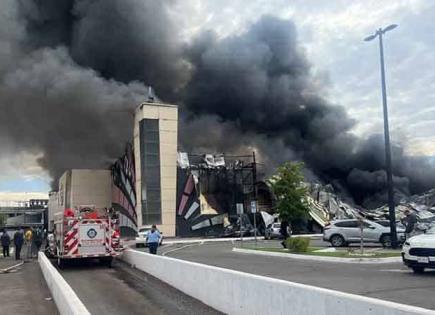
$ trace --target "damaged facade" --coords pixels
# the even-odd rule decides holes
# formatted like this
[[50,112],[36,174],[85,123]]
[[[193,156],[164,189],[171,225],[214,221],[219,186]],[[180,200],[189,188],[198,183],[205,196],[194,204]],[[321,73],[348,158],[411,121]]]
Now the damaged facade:
[[236,210],[236,204],[244,204],[244,224],[248,225],[252,224],[253,218],[251,211],[251,202],[257,200],[257,211],[272,211],[272,199],[270,191],[264,182],[257,181],[257,165],[255,161],[255,155],[249,156],[236,156],[204,154],[189,154],[179,151],[177,167],[177,195],[176,232],[177,236],[203,236],[207,235],[220,236],[225,235],[226,227],[236,224],[239,217]]
[[[266,178],[255,159],[255,155],[235,156],[223,154],[189,154],[185,152],[177,152],[178,140],[178,108],[173,105],[160,103],[157,98],[153,98],[138,107],[135,113],[133,137],[133,144],[128,144],[125,153],[113,163],[108,172],[106,187],[111,187],[107,191],[105,207],[113,207],[119,215],[121,235],[129,237],[134,236],[138,227],[156,224],[165,236],[229,236],[240,230],[240,224],[250,230],[253,224],[254,215],[251,211],[251,203],[256,201],[257,209],[256,217],[260,234],[265,229],[265,213],[274,213],[274,197],[268,185],[259,179]],[[354,218],[361,215],[371,219],[388,219],[388,207],[369,210],[357,206],[347,199],[341,199],[332,185],[306,184],[308,189],[309,218],[302,220],[293,227],[295,232],[320,232],[328,222],[335,219]],[[420,230],[435,221],[435,189],[423,195],[404,198],[396,208],[398,221],[402,218],[404,210],[409,209],[417,214]],[[50,207],[58,212],[61,201],[65,196],[66,183],[59,185],[59,191],[50,194]],[[101,185],[89,179],[89,183],[83,183],[88,200],[87,204],[92,204],[93,185]],[[244,214],[240,217],[237,213],[237,204],[243,204]]]

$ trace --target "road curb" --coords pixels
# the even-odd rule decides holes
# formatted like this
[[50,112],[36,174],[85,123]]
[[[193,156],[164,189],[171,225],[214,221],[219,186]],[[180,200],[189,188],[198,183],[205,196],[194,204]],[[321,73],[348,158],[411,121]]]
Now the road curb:
[[394,263],[402,261],[401,257],[375,258],[348,258],[315,256],[299,254],[284,253],[274,252],[270,252],[250,249],[238,248],[233,248],[232,251],[237,253],[258,255],[278,257],[282,257],[292,259],[307,260],[325,262],[344,263],[371,264]]
[[[218,238],[190,239],[186,238],[182,239],[178,239],[164,238],[163,241],[163,245],[183,244],[202,243],[225,242],[240,242],[242,238],[238,237],[233,238]],[[293,235],[293,237],[304,237],[316,239],[322,237],[322,234],[307,234],[305,235]],[[124,241],[124,244],[128,246],[134,246],[136,242],[133,239],[128,241]],[[249,237],[243,237],[243,241],[252,241],[256,238],[251,236]],[[258,236],[256,240],[265,240],[264,236]]]
[[52,295],[59,312],[62,315],[90,315],[90,313],[72,289],[60,274],[53,266],[46,256],[43,252],[39,252],[38,257],[38,262],[48,287]]

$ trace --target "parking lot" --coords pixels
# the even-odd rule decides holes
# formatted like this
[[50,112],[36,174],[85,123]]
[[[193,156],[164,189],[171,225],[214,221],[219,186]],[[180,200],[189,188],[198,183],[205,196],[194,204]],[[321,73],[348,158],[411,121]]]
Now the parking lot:
[[[241,243],[221,242],[217,243],[193,244],[189,245],[184,244],[164,246],[159,249],[160,253],[172,257],[211,265],[251,273],[321,287],[407,304],[431,309],[435,309],[435,301],[432,296],[435,289],[435,271],[429,270],[423,274],[417,275],[400,263],[359,264],[322,262],[298,260],[287,258],[262,256],[232,252],[233,246],[240,246]],[[272,241],[259,241],[259,246],[280,246],[278,240]],[[313,240],[313,246],[329,246],[329,244],[319,240]],[[245,246],[253,246],[252,242],[245,242]],[[374,243],[367,246],[376,246]]]

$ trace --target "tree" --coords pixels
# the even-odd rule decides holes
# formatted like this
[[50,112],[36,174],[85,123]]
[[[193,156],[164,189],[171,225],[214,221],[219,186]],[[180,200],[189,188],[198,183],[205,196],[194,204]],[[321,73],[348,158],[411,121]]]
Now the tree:
[[271,177],[268,182],[276,198],[277,202],[276,206],[281,220],[286,220],[290,222],[306,218],[308,215],[309,209],[306,198],[307,194],[307,189],[303,184],[304,178],[302,174],[302,170],[305,164],[301,163],[287,162],[278,168],[276,174]]

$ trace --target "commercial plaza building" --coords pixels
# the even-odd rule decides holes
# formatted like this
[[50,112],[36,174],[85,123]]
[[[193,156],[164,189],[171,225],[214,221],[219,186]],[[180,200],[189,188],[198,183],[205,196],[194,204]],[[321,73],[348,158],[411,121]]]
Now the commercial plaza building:
[[175,214],[176,204],[177,149],[178,113],[177,106],[167,104],[146,102],[140,105],[137,109],[135,114],[134,135],[134,152],[135,168],[136,204],[137,226],[154,224],[158,225],[161,232],[168,236],[175,236],[176,224]]
[[58,192],[50,192],[49,213],[51,224],[55,213],[68,208],[72,208],[82,205],[93,205],[99,208],[114,208],[119,214],[121,234],[125,236],[131,236],[135,235],[137,227],[156,224],[165,236],[175,236],[176,180],[178,112],[177,106],[150,101],[142,103],[136,110],[133,131],[133,146],[128,143],[124,155],[114,162],[109,170],[84,169],[68,170],[60,177]]

